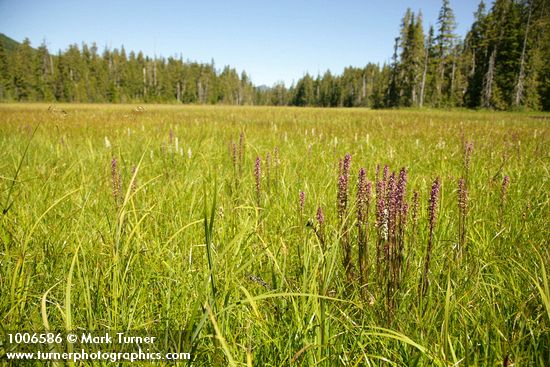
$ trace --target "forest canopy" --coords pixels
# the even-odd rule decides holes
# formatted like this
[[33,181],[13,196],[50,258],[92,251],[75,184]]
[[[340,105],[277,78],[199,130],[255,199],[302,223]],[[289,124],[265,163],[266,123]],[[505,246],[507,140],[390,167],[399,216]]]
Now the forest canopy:
[[546,0],[496,0],[490,7],[482,1],[475,13],[474,21],[464,38],[457,36],[455,18],[448,0],[443,0],[437,21],[426,29],[422,13],[407,9],[401,21],[400,32],[396,36],[390,64],[367,63],[364,67],[347,67],[339,76],[328,71],[316,76],[306,74],[290,87],[280,83],[270,86],[254,86],[246,72],[239,73],[228,65],[218,70],[214,62],[202,63],[185,60],[181,57],[150,57],[140,52],[126,51],[124,47],[99,51],[96,44],[71,45],[65,50],[53,55],[44,42],[35,49],[27,38],[21,44],[0,33],[0,101],[12,101],[142,103],[183,103],[206,104],[389,108],[394,107],[464,107],[472,108],[550,110],[550,64],[545,60],[550,60],[550,6]]

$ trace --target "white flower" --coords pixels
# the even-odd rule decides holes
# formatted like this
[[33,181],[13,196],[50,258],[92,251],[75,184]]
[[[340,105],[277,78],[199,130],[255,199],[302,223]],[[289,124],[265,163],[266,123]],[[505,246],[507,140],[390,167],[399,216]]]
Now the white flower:
[[381,229],[381,234],[384,240],[387,241],[388,239],[388,225],[389,213],[387,208],[385,208],[383,214],[384,214]]
[[105,135],[104,141],[106,149],[107,148],[111,148],[111,144],[108,138]]

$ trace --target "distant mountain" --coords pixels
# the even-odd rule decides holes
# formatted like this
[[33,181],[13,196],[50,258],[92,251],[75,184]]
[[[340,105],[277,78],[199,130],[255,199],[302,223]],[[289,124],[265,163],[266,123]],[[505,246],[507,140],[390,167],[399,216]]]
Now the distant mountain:
[[0,33],[0,41],[2,44],[5,50],[12,52],[20,43],[14,40],[2,33]]
[[260,92],[265,92],[270,90],[272,88],[264,84],[261,85],[256,87]]

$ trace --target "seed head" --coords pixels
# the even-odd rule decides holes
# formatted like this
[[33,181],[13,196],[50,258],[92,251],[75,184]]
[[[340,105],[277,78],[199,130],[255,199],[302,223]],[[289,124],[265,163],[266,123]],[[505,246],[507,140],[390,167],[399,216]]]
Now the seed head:
[[265,166],[266,176],[268,184],[268,188],[269,187],[270,179],[271,156],[270,153],[267,153],[266,155],[265,162]]
[[467,210],[468,194],[465,181],[464,178],[460,178],[458,182],[458,203],[459,209],[462,214],[465,214]]
[[464,166],[466,171],[468,171],[470,167],[471,158],[474,146],[473,142],[469,141],[470,142],[466,142],[464,146]]
[[507,197],[507,193],[509,188],[510,181],[510,178],[507,174],[503,179],[501,189],[501,205],[504,207]]
[[510,182],[510,178],[507,174],[506,176],[504,176],[502,184],[502,192],[503,196],[505,196],[508,190]]
[[[137,189],[137,177],[136,173],[137,167],[134,165],[132,168],[131,173],[131,177],[133,178],[131,186],[131,192],[134,193]],[[135,177],[133,176],[136,175]]]
[[366,201],[366,205],[367,209],[369,208],[371,200],[372,190],[372,182],[368,181],[366,185],[366,196],[365,194]]
[[111,170],[112,186],[112,190],[113,196],[116,202],[118,203],[121,193],[122,189],[121,176],[119,172],[118,167],[117,159],[113,156],[111,163]]
[[279,148],[276,146],[274,149],[274,162],[277,167],[280,163],[279,152]]
[[239,147],[238,151],[239,161],[241,162],[241,166],[242,165],[244,157],[245,145],[245,137],[243,132],[241,132],[239,138]]
[[256,191],[257,199],[258,205],[260,201],[261,189],[261,160],[259,156],[257,156],[255,162],[255,170],[254,170],[256,186]]

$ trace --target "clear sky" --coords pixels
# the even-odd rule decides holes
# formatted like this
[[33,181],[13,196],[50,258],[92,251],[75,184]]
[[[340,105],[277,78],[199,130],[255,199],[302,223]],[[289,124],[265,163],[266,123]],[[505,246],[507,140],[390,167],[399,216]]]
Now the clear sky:
[[[45,41],[51,52],[66,49],[69,44],[91,43],[95,41],[100,49],[124,46],[126,50],[142,51],[146,54],[166,57],[182,55],[184,59],[205,62],[215,61],[217,69],[227,65],[246,71],[256,85],[270,85],[282,80],[288,85],[308,72],[315,75],[329,69],[334,73],[341,73],[345,66],[363,66],[368,62],[384,63],[390,60],[394,39],[398,34],[400,21],[408,6],[414,11],[423,10],[425,28],[436,22],[442,0],[363,0],[319,1],[281,0],[275,1],[249,0],[141,1],[93,0],[0,0],[0,32],[18,41],[28,37],[34,47]],[[450,0],[458,24],[457,33],[463,36],[470,26],[479,0]]]

